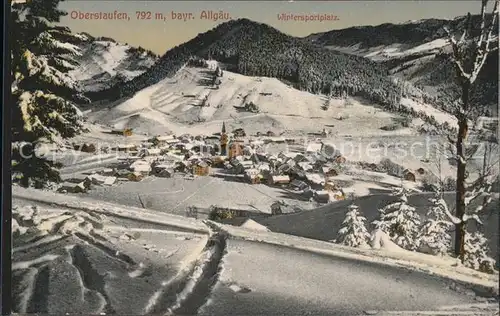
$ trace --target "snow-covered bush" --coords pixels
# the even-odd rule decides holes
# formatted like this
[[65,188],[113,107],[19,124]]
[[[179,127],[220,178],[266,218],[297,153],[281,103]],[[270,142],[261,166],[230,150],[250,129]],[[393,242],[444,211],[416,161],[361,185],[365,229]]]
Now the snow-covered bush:
[[488,240],[482,233],[478,232],[471,233],[467,232],[465,235],[465,239],[464,246],[465,250],[464,265],[471,268],[482,272],[489,273],[493,273],[495,268],[496,263],[494,259],[487,255],[489,248],[487,244]]
[[386,233],[379,229],[375,229],[372,233],[370,237],[370,245],[372,249],[378,250],[383,249],[383,250],[396,251],[404,251],[403,249],[394,243]]
[[415,208],[409,205],[407,197],[408,191],[406,188],[402,187],[396,189],[393,194],[398,197],[398,201],[390,204],[379,210],[379,218],[371,223],[377,228],[388,234],[391,239],[399,246],[407,250],[415,250],[419,248],[418,241],[418,235],[421,224],[421,219]]
[[213,205],[209,207],[209,212],[208,219],[211,220],[216,221],[220,221],[234,218],[235,216],[234,212],[233,212],[229,209],[216,206]]
[[434,255],[445,255],[451,250],[451,239],[450,230],[453,226],[453,223],[449,221],[449,219],[446,213],[447,206],[441,194],[438,193],[435,198],[431,199],[432,205],[428,211],[422,228],[419,233],[418,242],[422,251],[424,249]]
[[348,246],[353,247],[367,246],[370,236],[366,227],[366,218],[362,216],[359,212],[358,206],[353,204],[348,207],[345,218],[339,231],[338,232],[338,236],[335,242]]
[[379,166],[381,171],[385,172],[390,175],[397,176],[397,177],[402,176],[405,169],[404,167],[394,162],[387,158],[385,158],[380,161]]

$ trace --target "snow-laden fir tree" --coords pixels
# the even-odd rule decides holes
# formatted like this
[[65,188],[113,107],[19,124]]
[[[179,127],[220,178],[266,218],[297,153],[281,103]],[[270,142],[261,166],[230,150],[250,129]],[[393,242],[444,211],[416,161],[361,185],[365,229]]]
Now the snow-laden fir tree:
[[348,208],[346,215],[341,227],[338,232],[338,235],[335,241],[336,242],[347,246],[354,247],[366,246],[370,238],[366,225],[366,218],[361,215],[357,205],[351,204]]
[[[34,185],[40,188],[49,181],[60,181],[56,163],[47,158],[37,154],[36,149],[45,142],[56,143],[62,139],[71,137],[82,131],[81,114],[73,101],[78,97],[75,92],[73,84],[65,72],[75,66],[69,62],[71,56],[79,53],[78,47],[68,42],[74,37],[67,28],[55,26],[51,23],[59,22],[61,16],[67,13],[58,10],[59,0],[32,0],[21,3],[13,3],[11,15],[13,21],[10,36],[13,40],[11,57],[12,85],[12,95],[14,104],[12,112],[12,161],[13,181],[18,182],[24,186]],[[58,40],[63,38],[65,42]]]
[[436,255],[445,255],[451,252],[451,236],[450,231],[454,224],[449,219],[446,212],[449,212],[447,204],[443,197],[441,192],[438,192],[434,198],[430,199],[431,206],[426,214],[426,218],[420,231],[418,240],[420,247],[425,248],[433,254]]
[[397,196],[398,200],[395,202],[390,204],[379,210],[379,218],[371,223],[378,229],[379,229],[386,233],[398,246],[408,250],[415,250],[419,248],[418,241],[418,235],[421,224],[421,219],[415,208],[409,205],[407,196],[409,192],[405,187],[402,186],[394,190],[393,195]]
[[495,260],[488,255],[489,248],[487,238],[480,232],[476,232],[473,233],[467,232],[465,236],[465,242],[464,246],[465,250],[464,265],[468,267],[482,272],[489,273],[493,273],[495,268]]

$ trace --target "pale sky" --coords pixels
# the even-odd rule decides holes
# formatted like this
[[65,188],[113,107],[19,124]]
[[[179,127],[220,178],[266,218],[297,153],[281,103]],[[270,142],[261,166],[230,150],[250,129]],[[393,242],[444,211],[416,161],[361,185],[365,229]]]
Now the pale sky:
[[[61,3],[61,8],[69,13],[73,11],[90,12],[127,12],[130,20],[94,20],[72,19],[70,15],[64,17],[61,23],[68,26],[75,32],[87,32],[94,36],[105,36],[135,46],[141,46],[160,54],[175,46],[185,42],[225,21],[200,20],[200,15],[203,10],[222,11],[229,14],[232,19],[244,18],[268,24],[285,33],[296,36],[305,36],[312,33],[363,25],[378,25],[384,23],[396,23],[429,18],[453,18],[469,13],[475,14],[479,13],[481,1],[410,1],[296,1],[176,1],[127,1],[111,0],[89,1],[67,0]],[[281,13],[310,14],[329,14],[339,16],[337,21],[310,22],[279,21],[277,16]],[[172,11],[176,12],[193,13],[194,19],[187,21],[174,21],[169,18]],[[139,20],[136,16],[137,11],[151,11],[152,20]],[[155,13],[162,13],[168,20],[155,20]]]

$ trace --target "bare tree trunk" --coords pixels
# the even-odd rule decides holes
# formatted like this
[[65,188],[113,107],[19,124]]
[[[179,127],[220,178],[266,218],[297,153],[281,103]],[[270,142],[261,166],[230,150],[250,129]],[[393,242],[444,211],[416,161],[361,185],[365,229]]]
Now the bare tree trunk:
[[[492,19],[489,26],[486,25],[486,8],[489,0],[481,0],[481,17],[480,34],[477,39],[473,38],[469,32],[469,27],[466,26],[459,40],[445,27],[445,30],[448,34],[453,50],[453,58],[455,69],[457,73],[457,83],[462,87],[461,104],[455,114],[458,121],[458,129],[457,138],[455,144],[457,159],[456,210],[457,224],[455,224],[455,246],[454,253],[463,263],[465,254],[464,243],[466,231],[466,220],[464,217],[467,207],[465,197],[466,192],[467,162],[465,143],[467,139],[468,127],[468,119],[476,119],[471,114],[475,115],[479,113],[470,113],[470,91],[485,63],[490,52],[498,49],[498,46],[490,46],[495,38],[493,31],[497,25],[497,21],[499,10],[499,0],[494,0],[494,7],[492,13]],[[472,55],[463,47],[470,43],[474,45]],[[470,20],[471,16],[469,13],[467,24],[471,23]]]
[[[456,217],[460,219],[464,217],[466,210],[465,196],[466,192],[466,159],[465,146],[464,142],[466,141],[468,130],[468,123],[466,115],[459,115],[458,126],[458,132],[456,144],[457,166],[456,195]],[[460,258],[462,263],[464,260],[465,252],[464,245],[466,230],[466,222],[462,220],[457,224],[455,226],[455,255]],[[470,86],[465,82],[462,86],[462,109],[466,112],[468,107]]]

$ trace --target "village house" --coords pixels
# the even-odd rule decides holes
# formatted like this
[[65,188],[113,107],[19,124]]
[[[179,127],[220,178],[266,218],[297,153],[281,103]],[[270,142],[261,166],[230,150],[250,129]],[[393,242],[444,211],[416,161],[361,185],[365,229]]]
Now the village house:
[[276,176],[272,176],[270,180],[271,180],[271,184],[275,185],[282,184],[282,185],[289,184],[290,182],[290,177],[286,175],[274,175]]
[[139,173],[144,175],[148,175],[151,171],[151,165],[146,161],[142,160],[138,160],[136,161],[130,165],[129,169],[136,173]]
[[324,177],[319,174],[315,173],[307,173],[306,176],[307,181],[311,184],[311,186],[316,188],[325,186],[324,185],[325,181]]
[[278,215],[282,214],[281,206],[282,206],[280,202],[278,201],[276,201],[272,203],[270,209],[271,207],[271,214],[274,215]]
[[324,166],[323,168],[322,166],[323,175],[324,173],[325,177],[330,177],[337,176],[339,174],[336,169],[330,166]]
[[159,164],[152,167],[153,171],[153,175],[157,176],[158,177],[172,177],[174,173],[175,164]]
[[58,192],[67,193],[83,193],[87,191],[89,189],[83,184],[85,183],[78,183],[64,182],[66,183],[62,183],[58,190]]
[[245,176],[248,181],[253,184],[259,184],[262,177],[260,174],[260,172],[258,169],[252,168],[254,169],[247,169],[245,172]]
[[346,162],[346,158],[343,156],[340,155],[335,158],[335,162],[339,164],[342,164]]
[[95,153],[96,151],[96,146],[93,144],[84,143],[82,144],[73,144],[73,149],[88,153]]
[[222,168],[224,167],[225,161],[224,157],[218,156],[213,156],[212,159],[212,165],[213,167]]
[[246,169],[245,168],[241,163],[242,162],[237,161],[237,163],[232,164],[232,168],[231,170],[233,174],[244,174]]
[[320,143],[309,143],[306,148],[306,152],[309,153],[316,153],[320,152],[322,148],[322,144]]
[[174,171],[179,172],[186,172],[187,167],[187,162],[181,161],[177,161],[174,166]]
[[127,137],[129,137],[133,135],[133,129],[129,129],[131,128],[127,129],[115,129],[111,131],[111,134],[120,135]]
[[330,202],[330,193],[326,191],[316,191],[313,198],[315,198],[313,199],[319,203],[326,203]]
[[161,149],[159,148],[143,148],[141,149],[140,149],[138,154],[144,157],[145,156],[157,156],[161,155]]
[[281,165],[277,168],[277,173],[283,175],[290,173],[293,169],[291,166],[285,163]]
[[209,145],[218,146],[219,146],[220,142],[220,137],[215,135],[211,135],[213,136],[208,136],[204,138],[204,142]]
[[405,169],[403,172],[403,176],[404,180],[409,181],[415,182],[416,180],[416,178],[415,173],[408,169]]
[[244,168],[245,169],[249,169],[254,167],[254,165],[252,161],[250,160],[244,160],[239,162],[241,163],[241,164]]
[[299,162],[297,165],[299,166],[301,170],[306,171],[311,171],[313,170],[313,166],[308,162]]
[[245,131],[241,128],[239,128],[235,129],[232,133],[233,133],[235,137],[245,137],[246,135]]
[[229,147],[228,157],[231,158],[241,156],[243,155],[243,147],[241,143],[239,142],[234,141],[233,143],[232,141]]
[[334,192],[338,190],[338,186],[333,182],[331,181],[327,181],[324,186],[324,190],[327,191],[329,191]]
[[126,152],[138,151],[137,150],[137,145],[133,144],[121,144],[112,148],[113,151]]
[[345,200],[345,194],[341,191],[343,190],[340,190],[335,193],[334,192],[333,198],[338,201]]
[[154,138],[153,137],[153,142],[158,146],[170,144],[173,144],[179,141],[175,138],[175,135],[161,135],[163,136],[158,136]]
[[307,162],[308,162],[308,160],[303,154],[299,153],[293,158],[296,163]]
[[194,163],[192,167],[193,173],[193,175],[202,176],[208,176],[210,172],[210,167],[206,162],[202,161],[197,161],[199,162]]
[[116,180],[117,182],[117,177],[111,176],[107,176],[95,173],[96,174],[93,174],[88,177],[92,184],[99,185],[104,185],[109,186],[115,184]]
[[137,172],[132,172],[127,175],[127,179],[130,181],[138,182],[142,181],[144,177],[143,173]]
[[215,155],[216,151],[213,145],[207,144],[201,144],[203,145],[198,145],[198,150],[201,155],[206,156],[211,156]]
[[309,187],[309,185],[303,181],[302,181],[295,179],[290,184],[294,189],[299,190],[304,190]]

